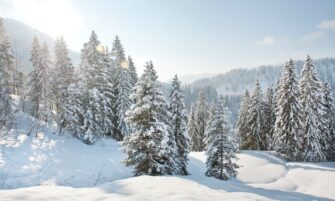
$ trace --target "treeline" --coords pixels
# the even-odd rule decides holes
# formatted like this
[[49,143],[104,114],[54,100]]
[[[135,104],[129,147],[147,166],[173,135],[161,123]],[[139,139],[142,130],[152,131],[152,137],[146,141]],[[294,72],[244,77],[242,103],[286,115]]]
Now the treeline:
[[314,162],[335,160],[334,108],[334,104],[331,88],[327,82],[321,82],[318,76],[313,61],[308,55],[301,71],[300,82],[297,79],[295,66],[292,60],[286,63],[282,72],[281,76],[278,80],[274,89],[268,88],[264,98],[258,80],[255,88],[251,95],[246,90],[241,106],[237,125],[242,149],[267,150],[274,150],[282,154],[292,161],[307,161]]

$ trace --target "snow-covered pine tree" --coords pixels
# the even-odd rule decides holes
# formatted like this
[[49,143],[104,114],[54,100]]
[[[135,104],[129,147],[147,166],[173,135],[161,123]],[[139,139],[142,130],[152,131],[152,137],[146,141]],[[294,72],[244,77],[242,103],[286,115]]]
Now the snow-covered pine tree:
[[215,113],[210,120],[210,123],[206,133],[208,145],[206,151],[206,157],[207,155],[206,163],[207,169],[205,174],[222,180],[226,180],[232,177],[236,177],[237,173],[237,169],[239,166],[234,162],[237,158],[235,153],[236,149],[235,150],[236,145],[233,143],[237,143],[231,138],[232,136],[230,126],[226,119],[229,119],[225,115],[222,99],[220,99],[216,107]]
[[30,114],[36,118],[44,121],[48,121],[51,113],[50,109],[50,87],[49,78],[50,78],[49,74],[50,60],[47,45],[40,46],[40,43],[37,37],[34,37],[32,44],[30,62],[32,63],[33,69],[29,76],[28,86],[29,86],[28,94],[27,94],[29,102],[31,103],[31,109]]
[[[206,131],[210,126],[211,122],[215,115],[216,110],[217,106],[217,102],[216,104],[213,100],[213,102],[209,104],[208,109],[209,107],[208,112],[209,110],[208,117],[208,118],[206,122]],[[207,146],[207,136],[205,136],[205,143]]]
[[171,174],[176,171],[176,163],[174,159],[177,155],[177,151],[170,123],[170,114],[168,111],[168,105],[159,88],[158,78],[151,62],[147,62],[145,68],[144,72],[137,83],[131,96],[133,103],[126,114],[126,120],[131,128],[132,133],[124,138],[122,143],[126,154],[126,158],[123,163],[127,166],[134,166],[134,171],[135,175],[141,175],[145,174],[152,175],[160,175]]
[[275,115],[274,96],[273,90],[271,87],[267,89],[265,104],[265,111],[266,121],[265,126],[266,126],[265,130],[266,136],[266,146],[268,150],[272,150],[273,148],[273,134],[275,122]]
[[251,149],[262,150],[266,149],[266,132],[265,128],[267,127],[265,125],[266,123],[265,104],[263,100],[262,93],[259,82],[257,79],[255,89],[250,99],[249,109],[248,112],[247,123],[250,129],[249,129],[242,146],[245,149]]
[[248,114],[250,102],[250,97],[249,92],[250,91],[246,90],[240,107],[238,119],[237,124],[239,143],[242,147],[243,142],[246,141],[246,137],[249,132],[250,129],[248,125]]
[[104,112],[104,116],[102,126],[103,124],[102,129],[103,129],[105,134],[109,136],[111,136],[113,131],[113,126],[112,121],[114,116],[113,113],[113,102],[114,98],[113,89],[113,77],[114,71],[112,65],[111,59],[111,55],[107,47],[106,46],[104,54],[103,52],[102,65],[104,66],[105,74],[105,82],[102,88],[102,92],[104,97],[103,107]]
[[321,107],[322,109],[321,96],[321,84],[319,80],[312,60],[310,56],[308,55],[303,67],[300,80],[300,88],[301,92],[300,97],[301,108],[302,124],[302,130],[304,139],[303,148],[304,151],[303,156],[303,160],[306,161],[317,162],[326,160],[326,154],[323,149],[321,140],[325,137],[322,132],[323,121]]
[[169,94],[170,102],[169,110],[171,114],[171,125],[173,134],[175,138],[177,148],[178,156],[177,163],[178,167],[177,169],[177,173],[183,175],[188,175],[187,167],[188,161],[188,156],[190,145],[190,141],[187,132],[187,121],[186,112],[183,93],[181,89],[181,84],[176,74],[172,81],[172,89]]
[[131,78],[131,82],[132,82],[131,84],[132,88],[135,86],[138,80],[138,77],[135,65],[131,57],[132,56],[128,56],[128,61],[129,71]]
[[196,123],[195,114],[195,110],[193,105],[192,105],[189,113],[188,118],[187,128],[188,134],[190,138],[190,149],[193,151],[197,150],[197,143],[198,139],[197,137],[198,127]]
[[14,57],[11,51],[11,46],[10,41],[5,28],[3,24],[1,17],[0,19],[0,109],[0,129],[4,126],[11,127],[13,122],[14,122],[14,117],[11,105],[10,97],[12,82],[14,81],[12,80],[13,74],[13,63]]
[[328,160],[335,160],[335,133],[334,129],[335,119],[335,113],[334,102],[331,88],[327,82],[324,82],[322,88],[322,103],[323,121],[324,125],[322,127],[322,133],[324,134],[323,143],[323,148]]
[[113,124],[113,132],[112,134],[114,138],[118,140],[122,140],[124,136],[128,135],[129,131],[128,126],[125,121],[125,113],[129,108],[131,104],[131,101],[129,97],[132,91],[132,87],[133,82],[130,73],[128,64],[126,60],[124,50],[122,45],[117,35],[113,44],[111,55],[112,53],[112,64],[114,73],[113,76],[113,92],[114,96],[113,105],[114,103],[113,109],[114,117],[112,122]]
[[193,151],[204,151],[206,146],[205,139],[205,134],[206,126],[209,114],[207,101],[206,94],[204,89],[200,89],[195,106],[195,114],[194,112],[195,118],[195,122],[197,126],[196,132],[192,138],[192,148]]
[[39,79],[41,80],[41,84],[43,85],[41,88],[41,96],[42,104],[40,110],[40,116],[39,114],[40,119],[46,122],[50,121],[52,117],[51,115],[52,107],[52,98],[53,96],[51,91],[50,72],[50,68],[52,64],[50,56],[48,47],[46,43],[43,43],[42,47],[41,48],[41,62],[42,66],[39,70]]
[[104,118],[107,118],[105,114],[105,98],[103,92],[106,87],[111,87],[107,85],[105,76],[106,74],[106,67],[103,63],[103,55],[105,48],[101,45],[95,32],[96,31],[92,31],[89,41],[85,43],[83,49],[81,50],[81,54],[80,73],[78,85],[82,95],[81,100],[83,108],[82,111],[84,111],[84,116],[82,126],[84,132],[82,136],[85,143],[90,144],[94,143],[96,140],[105,134],[103,127],[104,122]]
[[66,103],[67,97],[70,96],[68,88],[74,81],[74,68],[68,55],[69,53],[66,43],[63,37],[61,37],[56,39],[54,50],[54,62],[52,86],[53,90],[54,101],[56,106],[57,112],[57,121],[60,128],[59,132],[62,133],[62,128],[66,126],[67,123],[64,117],[64,109],[65,105],[70,103]]
[[82,100],[82,96],[81,91],[76,82],[74,82],[67,87],[67,96],[64,96],[64,101],[62,105],[63,114],[63,118],[66,123],[64,125],[67,131],[68,131],[73,135],[79,139],[84,139],[86,130],[85,130],[83,126],[85,118],[85,114],[84,107]]
[[296,76],[295,68],[293,60],[289,60],[284,67],[280,80],[280,85],[278,89],[277,96],[277,109],[273,141],[274,149],[278,152],[286,155],[291,160],[299,160],[301,156],[301,147],[302,143],[301,130],[301,117],[300,112],[301,108],[300,104],[298,100],[299,96],[299,91],[298,84]]

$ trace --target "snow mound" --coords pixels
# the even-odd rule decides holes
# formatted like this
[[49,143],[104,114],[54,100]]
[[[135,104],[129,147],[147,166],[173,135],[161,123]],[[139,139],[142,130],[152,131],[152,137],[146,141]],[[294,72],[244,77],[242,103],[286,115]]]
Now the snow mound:
[[99,142],[94,145],[87,145],[75,138],[69,135],[58,136],[56,125],[41,125],[38,132],[32,131],[29,137],[26,130],[30,130],[31,125],[35,123],[29,116],[21,115],[17,122],[18,129],[10,131],[8,134],[1,133],[0,145],[2,148],[0,154],[0,180],[1,188],[14,188],[43,185],[62,185],[76,187],[89,187],[115,180],[130,177],[132,169],[126,168],[122,165],[123,155],[120,151],[121,146],[114,140],[108,139]]

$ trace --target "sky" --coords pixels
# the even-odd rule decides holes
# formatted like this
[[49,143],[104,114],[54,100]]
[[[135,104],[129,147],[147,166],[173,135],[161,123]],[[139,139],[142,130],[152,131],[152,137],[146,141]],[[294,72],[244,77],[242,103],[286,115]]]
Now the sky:
[[170,0],[44,0],[0,0],[0,16],[12,18],[38,29],[54,37],[63,35],[72,50],[79,51],[88,39],[91,31],[95,30],[101,42],[111,48],[115,35],[119,36],[127,54],[132,56],[140,74],[146,60],[153,61],[161,80],[167,81],[175,74],[181,75],[198,74],[210,74],[226,72],[232,69],[241,67],[248,68],[266,64],[281,64],[290,59],[304,59],[308,53],[314,58],[335,56],[335,0],[329,0]]

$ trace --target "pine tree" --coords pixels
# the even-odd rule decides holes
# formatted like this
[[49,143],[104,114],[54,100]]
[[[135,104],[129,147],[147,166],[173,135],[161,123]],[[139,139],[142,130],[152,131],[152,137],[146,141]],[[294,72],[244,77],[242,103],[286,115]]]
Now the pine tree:
[[129,71],[131,78],[131,88],[133,88],[136,84],[138,80],[138,77],[135,65],[131,57],[129,55],[128,57],[128,61]]
[[205,133],[208,116],[209,116],[208,107],[206,95],[204,89],[200,89],[197,100],[195,106],[195,114],[194,112],[195,118],[195,122],[197,126],[196,133],[193,134],[192,139],[192,147],[192,151],[204,151],[206,146],[205,139]]
[[70,84],[67,89],[67,96],[64,96],[64,101],[62,105],[63,114],[63,118],[64,122],[66,122],[64,125],[67,131],[70,131],[73,135],[79,139],[84,139],[85,133],[86,132],[84,129],[83,124],[86,117],[85,116],[84,106],[82,100],[82,96],[81,91],[78,87],[77,83],[75,82],[71,84]]
[[253,149],[262,150],[266,149],[266,132],[265,127],[266,121],[265,110],[265,106],[264,102],[262,98],[262,94],[259,82],[257,79],[256,86],[256,87],[251,97],[250,102],[249,108],[248,112],[247,123],[250,129],[246,136],[245,141],[244,139],[242,147],[246,149]]
[[244,141],[246,141],[247,134],[250,133],[250,129],[248,125],[248,114],[250,102],[250,97],[249,92],[250,91],[246,90],[241,105],[238,118],[237,125],[239,140],[240,141],[239,144],[242,145]]
[[4,126],[11,127],[13,123],[14,119],[14,115],[12,110],[10,97],[12,82],[13,82],[12,78],[13,74],[13,63],[14,57],[12,53],[11,52],[11,45],[6,30],[4,26],[1,17],[0,19],[0,109],[0,129]]
[[68,55],[69,53],[67,46],[63,37],[61,37],[56,39],[54,50],[54,56],[55,62],[54,60],[53,79],[52,81],[53,95],[55,98],[55,103],[57,111],[57,121],[60,126],[60,133],[62,133],[62,128],[66,126],[67,123],[64,117],[64,105],[69,103],[66,103],[67,97],[70,96],[68,88],[74,81],[74,68]]
[[195,114],[195,110],[193,105],[192,105],[188,116],[188,120],[187,127],[188,133],[190,137],[190,149],[193,151],[197,149],[197,143],[198,139],[197,137],[198,127],[196,123]]
[[313,162],[326,161],[326,154],[322,148],[321,140],[325,137],[322,134],[322,120],[323,122],[322,114],[320,108],[322,108],[320,94],[321,84],[318,78],[314,65],[310,56],[308,55],[302,70],[300,82],[300,87],[301,93],[300,98],[302,118],[303,125],[302,130],[304,138],[304,142],[303,147],[304,151],[303,160]]
[[133,132],[124,138],[123,144],[126,155],[124,162],[125,166],[134,166],[134,171],[135,175],[141,175],[145,174],[152,175],[158,175],[171,174],[175,172],[175,157],[177,156],[177,152],[174,138],[170,123],[170,116],[167,104],[162,94],[159,89],[158,78],[151,62],[147,62],[145,68],[144,72],[137,83],[131,96],[132,101],[134,102],[126,114],[126,120],[129,124]]
[[265,127],[266,139],[266,145],[267,149],[272,150],[273,148],[273,134],[275,122],[276,117],[275,116],[274,96],[272,88],[268,88],[267,91],[266,95],[265,108],[266,124],[265,122],[266,129]]
[[49,80],[50,74],[50,59],[49,55],[48,48],[45,44],[41,47],[38,39],[35,36],[32,43],[30,62],[31,61],[33,67],[33,71],[29,75],[29,79],[28,86],[29,84],[28,98],[31,104],[31,115],[38,119],[45,121],[49,121],[51,113],[50,94],[51,96],[50,89],[50,84]]
[[232,139],[231,126],[229,126],[229,122],[226,121],[227,117],[225,115],[222,99],[221,98],[216,108],[215,113],[210,120],[210,125],[206,131],[208,146],[206,152],[207,159],[206,160],[206,164],[207,168],[206,173],[207,176],[212,176],[218,179],[226,180],[232,177],[236,177],[237,173],[236,169],[239,167],[235,162],[237,158],[235,154],[236,148],[235,150],[236,145],[233,143],[237,143]]
[[189,152],[189,148],[190,144],[189,139],[187,132],[187,120],[183,94],[182,95],[181,84],[176,74],[172,81],[172,89],[169,95],[170,103],[169,110],[171,114],[171,119],[172,131],[175,138],[178,154],[178,159],[176,160],[178,164],[178,173],[182,175],[188,175],[187,166],[188,160],[187,156]]
[[298,100],[299,94],[298,84],[294,64],[292,60],[288,61],[283,70],[280,80],[280,85],[278,90],[277,99],[277,109],[273,142],[275,150],[280,153],[285,154],[289,157],[290,160],[299,160],[301,153],[302,138],[301,135],[301,118],[300,113],[301,107]]
[[129,97],[133,86],[132,87],[133,82],[130,74],[127,62],[125,57],[124,50],[117,35],[113,44],[112,53],[111,51],[112,57],[112,64],[114,73],[113,78],[113,90],[114,98],[113,105],[114,103],[113,109],[114,117],[112,122],[114,130],[113,131],[113,137],[118,140],[122,140],[124,136],[128,135],[129,131],[128,126],[125,121],[125,113],[129,108],[131,104],[131,101]]
[[335,139],[334,125],[335,121],[335,113],[334,102],[332,94],[332,90],[327,82],[325,82],[322,87],[322,108],[323,112],[322,117],[323,121],[322,132],[324,134],[323,143],[323,149],[327,156],[327,160],[335,160],[335,143],[334,145]]
[[41,89],[42,104],[40,110],[40,119],[46,121],[44,122],[48,122],[51,120],[52,102],[51,84],[50,81],[50,68],[52,64],[47,44],[43,43],[41,50],[41,58],[42,64],[41,68],[39,72],[40,75],[39,75],[41,82],[43,85]]
[[106,102],[105,101],[104,91],[106,87],[110,87],[106,79],[106,67],[103,61],[104,53],[105,49],[100,43],[96,34],[93,30],[89,40],[86,44],[85,42],[83,49],[81,50],[81,54],[80,73],[78,85],[82,95],[81,100],[83,108],[84,117],[82,123],[83,135],[83,139],[85,143],[90,144],[94,143],[94,142],[105,134],[104,126],[105,118],[108,118],[105,113]]

